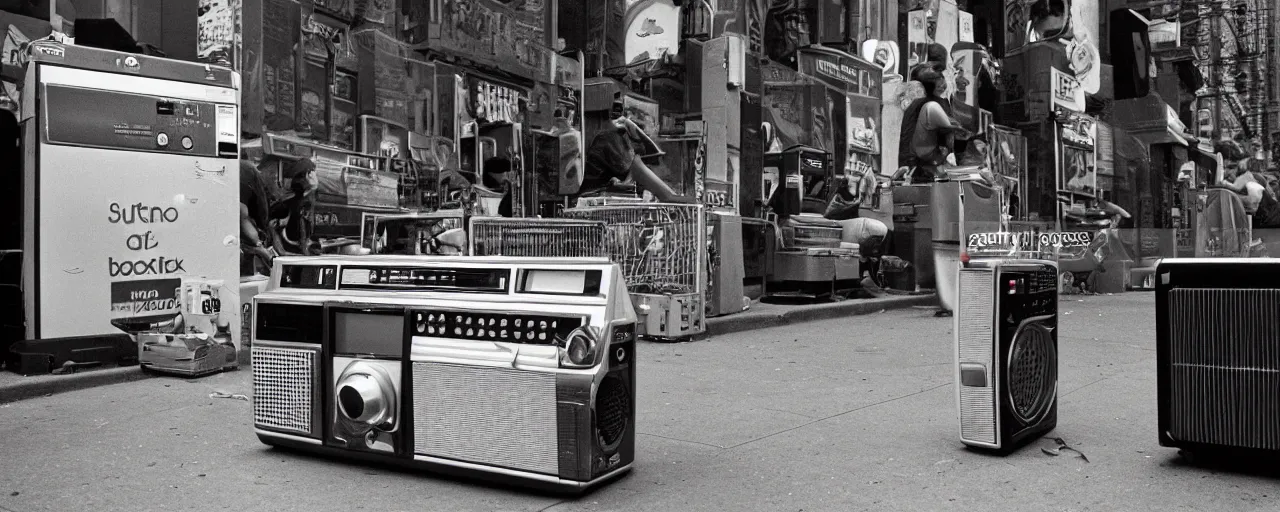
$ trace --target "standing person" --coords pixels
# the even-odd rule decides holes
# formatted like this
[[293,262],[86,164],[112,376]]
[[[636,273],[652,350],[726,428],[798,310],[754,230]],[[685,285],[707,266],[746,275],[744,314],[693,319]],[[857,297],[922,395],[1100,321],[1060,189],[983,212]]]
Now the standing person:
[[629,135],[631,130],[640,130],[630,119],[621,118],[615,121],[612,129],[603,130],[595,135],[586,154],[584,181],[581,189],[584,195],[605,190],[612,187],[633,182],[651,193],[661,202],[693,204],[697,201],[678,194],[650,169],[637,155]]
[[961,128],[949,115],[945,106],[946,101],[942,96],[946,90],[946,84],[942,75],[930,68],[918,72],[917,77],[923,85],[925,96],[912,102],[904,114],[899,150],[899,165],[916,169],[911,183],[927,183],[932,181],[938,176],[938,167],[944,164],[952,154],[954,146],[954,134]]

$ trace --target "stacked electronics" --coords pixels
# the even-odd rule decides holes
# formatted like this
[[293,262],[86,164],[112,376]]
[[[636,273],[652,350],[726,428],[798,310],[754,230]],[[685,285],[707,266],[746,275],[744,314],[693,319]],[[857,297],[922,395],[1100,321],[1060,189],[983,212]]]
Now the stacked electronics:
[[363,256],[277,259],[268,291],[254,297],[253,375],[255,432],[263,443],[353,458],[407,463],[446,472],[568,491],[582,491],[630,470],[635,457],[635,315],[619,268],[605,259],[559,258]]
[[650,338],[673,340],[705,333],[705,297],[707,253],[706,218],[703,205],[600,201],[595,203],[579,203],[578,207],[565,210],[565,218],[603,221],[609,228],[609,259],[619,265],[636,308],[640,315],[640,334]]
[[1280,259],[1217,258],[1213,259],[1165,259],[1157,266],[1155,276],[1157,356],[1158,425],[1159,445],[1201,452],[1241,451],[1280,452],[1280,390],[1280,284]]

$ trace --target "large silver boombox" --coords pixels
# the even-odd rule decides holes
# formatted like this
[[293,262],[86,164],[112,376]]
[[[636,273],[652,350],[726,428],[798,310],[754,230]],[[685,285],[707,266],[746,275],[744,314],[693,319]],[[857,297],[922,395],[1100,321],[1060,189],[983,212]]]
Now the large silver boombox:
[[271,445],[424,466],[437,470],[569,491],[581,491],[630,470],[634,460],[635,418],[635,315],[619,267],[602,258],[360,256],[277,258],[268,290],[254,297],[252,356],[255,431],[262,442]]

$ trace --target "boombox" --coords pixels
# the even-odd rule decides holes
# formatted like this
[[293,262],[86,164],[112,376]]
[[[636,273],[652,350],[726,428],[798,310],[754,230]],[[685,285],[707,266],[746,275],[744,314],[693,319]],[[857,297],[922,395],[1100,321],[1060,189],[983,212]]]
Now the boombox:
[[1002,452],[1009,452],[1054,429],[1057,421],[1058,349],[1058,301],[1057,266],[1053,262],[1034,260],[974,260],[959,270],[959,299],[955,319],[956,388],[961,441],[968,446]]
[[1163,259],[1155,269],[1155,290],[1158,421],[1158,438],[1160,446],[1181,448],[1193,452],[1280,452],[1280,331],[1280,258],[1208,258],[1204,259]]
[[255,296],[252,352],[255,432],[265,444],[368,460],[377,460],[564,491],[583,491],[631,469],[635,456],[635,315],[619,268],[604,258],[569,258],[364,256],[277,258],[268,290]]

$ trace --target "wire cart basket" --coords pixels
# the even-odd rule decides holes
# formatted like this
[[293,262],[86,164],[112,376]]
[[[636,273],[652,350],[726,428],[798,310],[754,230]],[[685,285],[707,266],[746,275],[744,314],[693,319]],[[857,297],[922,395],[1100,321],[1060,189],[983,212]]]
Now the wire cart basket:
[[609,258],[621,268],[640,318],[641,332],[651,338],[676,339],[705,333],[705,300],[707,253],[708,242],[703,205],[625,202],[616,204],[596,204],[564,210],[565,218],[603,222],[608,228],[607,249]]

